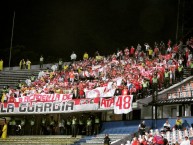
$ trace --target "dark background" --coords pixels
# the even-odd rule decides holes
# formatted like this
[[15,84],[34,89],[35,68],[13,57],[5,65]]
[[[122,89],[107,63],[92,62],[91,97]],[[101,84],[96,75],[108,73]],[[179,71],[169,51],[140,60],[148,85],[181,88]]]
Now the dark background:
[[14,66],[19,64],[20,59],[24,58],[25,59],[29,58],[32,62],[32,64],[37,64],[42,53],[47,63],[57,61],[60,57],[65,61],[70,61],[70,55],[73,51],[78,55],[78,59],[82,59],[82,55],[86,50],[90,56],[93,56],[94,52],[98,50],[100,54],[105,55],[116,52],[117,48],[122,49],[126,46],[134,45],[136,47],[139,42],[142,46],[145,42],[149,42],[151,46],[155,41],[159,42],[162,40],[166,43],[170,39],[175,42],[176,27],[177,19],[177,0],[17,0],[13,1],[9,0],[0,2],[0,36],[1,40],[0,47],[0,56],[4,61],[5,66],[8,66],[9,62],[9,53],[10,47],[13,16],[15,10],[15,21],[13,39],[13,44],[11,66]]

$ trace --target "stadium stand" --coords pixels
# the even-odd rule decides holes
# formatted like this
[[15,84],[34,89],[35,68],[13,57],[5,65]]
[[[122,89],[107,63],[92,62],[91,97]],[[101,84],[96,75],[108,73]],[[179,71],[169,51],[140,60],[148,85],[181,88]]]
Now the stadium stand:
[[[37,69],[4,71],[0,72],[0,86],[3,90],[5,86],[9,86],[6,91],[7,102],[9,103],[9,99],[12,94],[15,94],[14,98],[20,98],[37,93],[42,94],[58,93],[59,94],[73,94],[73,99],[84,98],[86,97],[85,92],[87,90],[92,90],[101,87],[107,87],[109,90],[118,88],[122,91],[120,95],[134,95],[134,102],[137,101],[145,102],[145,99],[153,94],[153,75],[157,77],[158,81],[156,86],[159,91],[158,101],[162,101],[162,94],[167,93],[166,100],[179,98],[188,96],[192,97],[193,83],[192,78],[189,78],[190,74],[190,69],[188,64],[183,64],[182,55],[179,54],[184,51],[189,52],[188,48],[174,45],[173,49],[169,54],[166,50],[166,46],[161,50],[161,45],[159,55],[154,55],[158,52],[154,52],[153,60],[147,51],[147,55],[142,51],[136,49],[135,57],[129,55],[129,49],[125,47],[124,51],[118,51],[117,54],[110,55],[106,57],[98,57],[76,62],[64,64],[64,70],[62,71],[55,70],[52,66],[48,69],[42,70]],[[138,131],[138,126],[141,120],[136,120],[134,121],[119,121],[103,122],[100,134],[94,137],[91,136],[73,140],[64,138],[65,142],[69,142],[69,144],[80,144],[84,145],[95,144],[101,144],[105,134],[109,134],[113,142],[121,140],[126,135],[136,136]],[[184,125],[185,131],[174,131],[168,135],[166,134],[167,138],[170,142],[174,142],[173,137],[174,135],[179,142],[186,136],[192,137],[192,128],[190,127],[193,121],[192,118],[184,118],[184,120],[189,126]],[[163,124],[167,119],[160,119],[154,120],[146,120],[147,132],[151,129],[156,131],[149,132],[153,134],[157,132],[155,129],[159,130],[163,128]],[[20,141],[13,137],[8,138],[7,143],[12,142],[24,144],[28,140],[35,143],[42,143],[43,139],[30,137],[28,138],[24,136]],[[169,118],[169,122],[173,127],[175,123],[175,119]],[[53,139],[48,138],[46,141],[51,144]],[[56,137],[56,140],[58,140],[58,144],[61,144],[61,140]],[[35,80],[31,80],[32,73],[35,77]],[[21,85],[18,87],[18,80],[21,80]],[[183,70],[181,77],[182,66],[183,65]],[[19,93],[14,93],[18,90],[19,88]],[[6,100],[1,99],[2,103]],[[162,54],[160,51],[166,51]],[[170,71],[169,77],[167,71]],[[121,78],[119,82],[117,78]],[[126,86],[126,94],[124,89]],[[178,47],[176,52],[175,47]],[[111,83],[110,87],[107,86]],[[113,96],[114,92],[110,95]],[[180,56],[176,56],[177,53]]]

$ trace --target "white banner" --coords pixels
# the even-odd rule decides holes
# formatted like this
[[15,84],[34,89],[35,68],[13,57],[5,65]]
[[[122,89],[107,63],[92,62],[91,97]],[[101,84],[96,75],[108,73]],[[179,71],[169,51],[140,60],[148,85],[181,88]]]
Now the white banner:
[[115,90],[117,89],[106,89],[101,96],[102,97],[110,97],[114,96]]
[[132,111],[132,107],[133,95],[125,95],[121,96],[115,96],[114,111],[115,114],[126,114]]
[[97,87],[96,89],[90,90],[86,90],[85,92],[86,98],[92,98],[101,97],[103,95],[105,88],[106,87]]
[[59,94],[55,93],[57,94],[35,94],[27,96],[23,96],[18,98],[15,98],[14,102],[45,102],[60,101],[64,101],[71,100],[72,98],[72,94]]
[[23,102],[5,103],[0,103],[0,114],[37,114],[54,113],[65,113],[74,112],[87,111],[98,110],[99,106],[99,99],[101,98],[95,98],[93,99],[76,99],[64,101],[43,102]]

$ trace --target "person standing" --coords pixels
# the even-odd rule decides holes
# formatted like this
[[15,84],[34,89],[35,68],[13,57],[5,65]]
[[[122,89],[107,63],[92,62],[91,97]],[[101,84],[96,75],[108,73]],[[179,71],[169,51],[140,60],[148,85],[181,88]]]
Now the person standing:
[[144,45],[145,47],[146,55],[147,57],[149,53],[149,49],[150,47],[148,43],[145,43]]
[[22,59],[19,64],[20,68],[21,69],[25,69],[26,67],[25,68],[26,64],[25,66],[25,61],[26,60]]
[[41,121],[41,126],[40,135],[46,135],[46,121],[47,123],[46,115],[44,115]]
[[189,136],[185,136],[185,138],[181,143],[180,145],[190,145],[190,141],[188,137]]
[[30,135],[33,135],[34,133],[34,129],[35,121],[35,117],[33,116],[30,120]]
[[87,52],[85,52],[83,56],[83,60],[88,60],[89,56]]
[[86,135],[89,135],[87,136],[91,135],[92,127],[92,121],[90,117],[87,119],[86,130]]
[[58,64],[58,70],[61,71],[62,71],[62,69],[63,63],[62,58],[60,58]]
[[44,68],[43,67],[44,59],[42,55],[40,58],[40,69]]
[[27,59],[26,63],[26,67],[29,71],[31,68],[31,61],[28,59]]
[[30,77],[31,82],[34,82],[36,79],[36,77],[33,73]]
[[183,65],[179,65],[178,68],[179,80],[180,81],[182,81],[183,77]]
[[51,116],[50,121],[50,135],[54,135],[55,133],[55,121],[53,116]]
[[178,116],[175,123],[175,129],[177,130],[181,130],[182,128],[183,120]]
[[78,129],[78,133],[81,135],[83,135],[84,121],[84,116],[82,114],[80,118],[79,117]]
[[108,134],[106,134],[104,140],[104,145],[110,145],[111,141],[110,143],[111,139],[110,139]]
[[77,118],[74,116],[73,115],[72,122],[72,126],[71,124],[72,130],[72,137],[76,137],[76,130]]
[[154,145],[164,145],[164,139],[162,135],[160,134],[158,133],[160,132],[156,132],[154,136],[152,141]]
[[137,137],[134,137],[131,143],[131,145],[139,145],[140,143]]
[[4,121],[2,132],[1,138],[4,139],[8,138],[7,137],[7,127],[6,118]]
[[16,122],[14,117],[13,117],[10,122],[11,128],[11,135],[16,135],[15,130],[16,132]]
[[100,122],[100,120],[98,116],[96,116],[95,119],[94,130],[94,134],[96,134],[94,135],[99,134]]
[[25,124],[26,120],[25,119],[25,115],[21,120],[21,135],[25,135]]
[[139,127],[139,132],[140,136],[141,136],[145,135],[145,127],[146,129],[145,121],[143,121],[140,123],[138,129]]
[[121,95],[128,95],[129,93],[128,87],[126,86],[124,86],[123,91],[122,89]]
[[0,63],[0,71],[4,70],[3,69],[3,60],[1,58]]
[[148,81],[144,78],[142,82],[143,96],[144,99],[146,97],[148,93],[148,89],[149,85]]
[[135,52],[135,48],[132,46],[131,45],[130,52],[130,57],[134,57]]
[[71,133],[71,117],[70,115],[67,119],[66,124],[66,135],[70,135]]
[[58,125],[60,130],[60,135],[63,135],[64,133],[64,129],[65,125],[64,127],[65,122],[63,118],[61,118]]
[[168,68],[166,68],[164,75],[164,86],[166,89],[169,85],[169,83],[170,71],[169,73]]
[[116,89],[114,93],[114,96],[118,96],[121,95],[122,91],[117,85],[116,88]]
[[169,131],[171,131],[171,126],[168,120],[167,119],[163,126],[166,132]]
[[154,74],[152,80],[152,89],[153,93],[154,101],[156,101],[156,99],[158,91],[158,78],[156,74]]
[[77,56],[73,51],[70,57],[71,57],[72,64],[75,60],[76,60]]

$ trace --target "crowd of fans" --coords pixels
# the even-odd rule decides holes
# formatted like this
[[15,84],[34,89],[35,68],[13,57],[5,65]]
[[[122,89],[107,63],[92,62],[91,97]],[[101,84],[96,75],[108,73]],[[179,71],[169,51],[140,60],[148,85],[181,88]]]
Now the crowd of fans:
[[[112,82],[110,88],[116,89],[115,91],[115,95],[127,95],[131,94],[134,95],[134,101],[138,99],[143,98],[151,94],[157,94],[158,91],[168,87],[173,84],[183,79],[183,71],[184,67],[189,67],[193,68],[192,55],[190,46],[192,45],[192,37],[185,46],[180,41],[179,44],[174,44],[169,40],[166,45],[161,41],[159,45],[156,41],[152,47],[147,42],[142,47],[139,43],[136,48],[132,46],[131,47],[127,47],[123,50],[118,50],[114,54],[107,56],[101,56],[97,50],[94,57],[89,57],[89,55],[86,51],[83,56],[83,60],[76,61],[76,54],[73,52],[71,56],[71,63],[63,63],[61,58],[56,66],[56,63],[50,68],[40,71],[37,78],[34,74],[24,82],[19,81],[15,89],[5,86],[2,91],[1,102],[12,102],[16,98],[37,93],[42,94],[51,94],[55,93],[66,94],[73,94],[73,98],[85,98],[85,91],[94,89],[94,88],[107,86],[109,82]],[[40,67],[43,68],[43,59],[41,55],[40,62]],[[118,79],[122,79],[120,83],[116,83]]]
[[175,123],[173,126],[170,124],[169,120],[165,120],[167,121],[165,122],[160,130],[157,129],[155,130],[150,129],[146,126],[145,121],[143,121],[139,124],[138,129],[138,135],[135,134],[131,141],[128,141],[126,145],[151,145],[151,144],[167,145],[171,144],[172,145],[188,145],[193,144],[193,139],[192,141],[193,134],[193,130],[192,128],[193,124],[189,125],[186,120],[182,120],[180,116],[177,116]]
[[[10,88],[6,86],[2,89],[1,102],[14,102],[15,98],[26,96],[38,93],[39,94],[52,94],[56,93],[61,94],[73,94],[73,99],[80,98],[85,98],[85,94],[86,90],[91,90],[100,87],[106,87],[110,82],[110,87],[108,86],[108,89],[115,89],[114,95],[133,95],[135,100],[146,97],[151,94],[156,95],[158,91],[166,88],[173,84],[182,80],[183,78],[183,71],[185,67],[191,67],[191,74],[193,74],[193,63],[192,59],[193,37],[187,41],[186,46],[181,42],[178,44],[174,44],[169,40],[166,45],[161,40],[160,44],[155,42],[153,47],[146,43],[142,47],[139,43],[136,48],[133,46],[127,47],[123,50],[118,50],[113,55],[103,56],[97,51],[93,57],[89,57],[89,53],[85,52],[82,60],[78,61],[76,60],[77,56],[74,51],[72,54],[70,63],[64,63],[60,58],[58,64],[53,64],[51,68],[43,69],[44,58],[40,56],[40,66],[41,70],[37,77],[33,74],[23,82],[19,81],[16,88]],[[168,140],[158,133],[157,131],[154,136],[150,131],[149,133],[142,134],[138,140],[137,136],[133,138],[132,145],[139,144],[168,144]],[[20,66],[21,69],[26,68],[30,69],[31,62],[25,63],[21,59]],[[191,144],[187,136],[184,141],[185,143]],[[162,143],[156,143],[160,137],[163,138]],[[167,129],[167,121],[164,127]],[[144,127],[142,123],[140,127]],[[171,127],[170,129],[167,131],[171,131]]]
[[189,139],[187,131],[181,132],[183,131],[179,131],[167,132],[168,133],[161,132],[161,133],[157,130],[156,129],[154,133],[152,129],[152,131],[148,133],[146,131],[146,134],[142,136],[138,137],[134,137],[131,142],[129,140],[126,145],[153,145],[157,144],[162,145],[188,145],[193,144],[193,141]]

